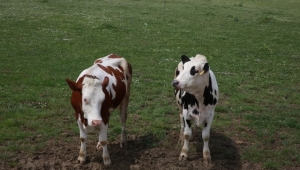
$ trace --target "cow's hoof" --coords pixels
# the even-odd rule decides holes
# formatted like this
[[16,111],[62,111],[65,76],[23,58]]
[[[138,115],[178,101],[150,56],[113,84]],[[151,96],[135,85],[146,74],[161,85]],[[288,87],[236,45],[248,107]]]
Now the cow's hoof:
[[127,146],[127,142],[120,142],[120,148],[123,148]]
[[79,162],[77,163],[84,164],[86,161],[87,160],[83,157],[79,156],[77,160]]
[[188,156],[185,154],[180,154],[179,159],[179,161],[186,161]]
[[212,162],[211,159],[211,158],[209,155],[207,158],[206,156],[203,160],[203,164],[206,166],[210,166]]
[[103,160],[105,166],[109,166],[111,163],[110,157],[108,156],[109,157],[104,157]]

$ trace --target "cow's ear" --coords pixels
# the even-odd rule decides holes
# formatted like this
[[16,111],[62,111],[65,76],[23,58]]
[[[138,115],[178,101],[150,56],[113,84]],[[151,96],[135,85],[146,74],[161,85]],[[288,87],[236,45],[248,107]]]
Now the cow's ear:
[[105,77],[102,83],[102,88],[106,88],[109,82],[109,78],[107,77]]
[[206,62],[203,68],[203,69],[206,73],[209,69],[209,64],[207,63]]
[[185,55],[182,55],[181,58],[183,64],[191,60]]
[[202,70],[199,74],[201,75],[205,73],[209,70],[209,64],[207,63],[205,63]]
[[66,79],[66,81],[70,88],[74,91],[80,91],[82,89],[82,85],[79,84],[69,79]]

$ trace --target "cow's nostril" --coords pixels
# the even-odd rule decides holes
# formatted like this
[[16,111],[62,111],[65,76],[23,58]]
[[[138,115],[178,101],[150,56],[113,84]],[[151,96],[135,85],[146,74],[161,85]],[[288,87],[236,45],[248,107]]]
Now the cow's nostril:
[[172,83],[173,86],[175,87],[179,85],[179,81],[177,80],[173,80]]
[[92,126],[99,126],[101,124],[101,120],[93,120],[92,122]]

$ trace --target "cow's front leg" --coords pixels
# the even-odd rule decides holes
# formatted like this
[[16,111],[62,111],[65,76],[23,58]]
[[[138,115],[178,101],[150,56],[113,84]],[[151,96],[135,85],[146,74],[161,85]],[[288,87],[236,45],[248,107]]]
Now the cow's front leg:
[[102,147],[103,151],[103,156],[102,154],[104,165],[110,165],[111,163],[110,157],[108,152],[107,145],[108,144],[107,140],[107,136],[108,124],[101,123],[100,128],[99,137],[99,141],[97,147],[97,148]]
[[190,117],[187,112],[187,110],[184,110],[183,112],[183,116],[184,132],[184,142],[181,152],[179,159],[180,161],[185,160],[187,159],[188,155],[189,145],[189,141],[192,135],[191,122]]
[[214,112],[212,112],[208,118],[207,118],[205,122],[204,120],[204,125],[202,131],[202,138],[204,142],[203,151],[203,155],[204,163],[207,164],[211,163],[211,157],[209,147],[210,131],[211,126],[214,114]]
[[78,159],[77,159],[79,163],[84,163],[86,160],[86,145],[87,137],[87,133],[83,127],[82,122],[81,124],[80,120],[77,121],[80,132],[80,137],[81,145],[79,153]]
[[178,144],[180,144],[184,143],[184,121],[183,116],[181,111],[180,114],[180,125],[181,123],[179,137]]

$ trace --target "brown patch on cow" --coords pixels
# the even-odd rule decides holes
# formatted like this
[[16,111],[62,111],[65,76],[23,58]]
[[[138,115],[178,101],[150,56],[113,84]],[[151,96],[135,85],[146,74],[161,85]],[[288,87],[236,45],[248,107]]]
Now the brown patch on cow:
[[99,81],[99,78],[93,75],[90,75],[86,74],[82,77],[85,78],[86,77],[94,79],[98,79]]
[[108,74],[115,76],[117,84],[113,84],[113,89],[115,90],[116,94],[116,96],[112,104],[114,105],[111,107],[116,108],[122,100],[126,92],[126,86],[124,82],[122,81],[125,79],[124,74],[124,69],[120,66],[117,67],[121,70],[115,69],[113,67],[109,66],[106,67],[100,64],[97,64],[98,66]]
[[210,137],[211,136],[207,136],[203,138],[204,141],[208,141]]
[[181,154],[182,153],[187,155],[188,151],[188,149],[184,148],[181,150]]
[[122,58],[122,57],[115,54],[112,54],[107,57],[109,58]]
[[102,89],[104,94],[105,94],[105,98],[102,104],[102,105],[100,113],[102,119],[104,124],[106,125],[109,121],[110,114],[109,109],[111,104],[111,100],[112,96],[110,94],[106,89],[107,88],[104,88]]
[[118,68],[122,71],[120,72],[124,72],[124,71],[123,67],[119,65]]
[[113,75],[111,70],[110,70],[106,67],[100,64],[97,64],[99,67],[107,73],[111,75],[112,77]]
[[189,140],[189,135],[184,135],[185,140]]
[[102,83],[102,87],[103,89],[106,88],[109,82],[109,78],[107,77],[105,77]]
[[100,141],[101,146],[106,146],[107,145],[107,141]]
[[83,144],[85,142],[85,138],[80,138],[80,140]]
[[101,59],[97,59],[94,63],[94,64],[98,63],[102,63],[103,61]]

